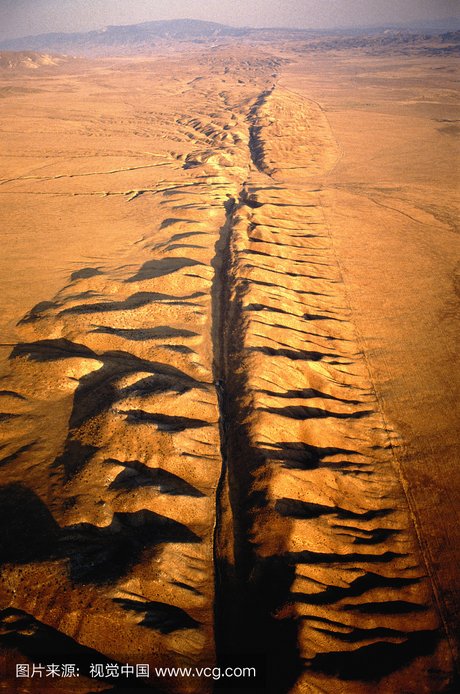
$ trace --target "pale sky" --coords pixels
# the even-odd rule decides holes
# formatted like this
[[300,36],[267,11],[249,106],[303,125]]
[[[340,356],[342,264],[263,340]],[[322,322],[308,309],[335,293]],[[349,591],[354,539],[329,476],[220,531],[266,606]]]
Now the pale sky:
[[83,31],[98,29],[110,24],[128,24],[146,21],[183,18],[192,18],[225,23],[235,26],[280,26],[315,29],[342,26],[376,25],[453,17],[458,15],[459,0],[0,0],[0,39],[58,31],[62,32]]

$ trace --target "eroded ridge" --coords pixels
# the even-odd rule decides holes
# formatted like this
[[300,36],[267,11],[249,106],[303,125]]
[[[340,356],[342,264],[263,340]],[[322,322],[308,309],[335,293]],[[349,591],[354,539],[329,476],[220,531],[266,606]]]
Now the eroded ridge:
[[[308,125],[296,131],[297,101],[288,99],[282,107],[276,91],[261,103],[264,124],[258,131],[261,156],[271,158],[259,162],[240,194],[238,207],[233,211],[228,282],[230,286],[226,320],[221,329],[226,346],[223,370],[225,383],[224,411],[228,490],[233,520],[233,547],[223,551],[222,567],[231,564],[221,616],[220,650],[243,648],[269,654],[272,691],[367,691],[398,692],[407,680],[415,690],[447,691],[450,658],[398,469],[396,438],[384,419],[352,324],[340,273],[318,195],[310,182],[329,169],[338,150],[329,148],[331,136],[322,112],[313,104],[304,105],[301,114],[312,113],[319,140],[310,144]],[[312,152],[311,162],[306,157],[298,185],[284,183],[283,153],[288,157],[288,146],[271,137],[270,101],[274,102],[277,129],[295,127],[291,135],[300,152]],[[276,185],[259,173],[276,174]],[[274,167],[273,159],[279,153],[281,162]],[[228,533],[222,533],[223,544],[228,543]]]
[[[1,383],[2,430],[0,506],[3,522],[1,607],[14,612],[5,614],[6,626],[0,637],[5,646],[35,651],[22,632],[22,614],[52,630],[58,641],[68,638],[117,662],[143,662],[165,666],[215,664],[214,627],[214,536],[216,524],[216,494],[222,470],[218,399],[215,381],[213,334],[213,286],[220,271],[220,238],[249,167],[249,127],[246,116],[266,82],[264,69],[257,69],[257,84],[239,87],[237,92],[218,91],[222,81],[234,88],[236,79],[223,63],[198,87],[202,108],[194,117],[184,109],[165,130],[174,148],[165,166],[152,172],[152,183],[132,188],[125,205],[143,205],[148,223],[145,234],[125,256],[125,264],[109,269],[89,265],[73,273],[67,285],[51,299],[32,308],[17,327],[20,339],[9,356],[9,371]],[[213,682],[198,677],[193,681],[175,678],[160,683],[167,691],[209,691]],[[49,177],[35,181],[38,191],[60,192],[63,182]],[[79,185],[101,185],[85,177]],[[239,84],[246,71],[237,70]]]
[[[13,605],[58,630],[120,662],[126,662],[133,643],[140,659],[148,658],[169,664],[213,662],[213,556],[214,498],[221,467],[217,404],[212,374],[210,325],[213,248],[224,213],[219,183],[196,188],[193,200],[178,184],[161,229],[144,241],[147,260],[139,266],[119,270],[116,278],[100,273],[82,273],[48,304],[32,311],[24,320],[20,330],[24,338],[10,353],[11,368],[3,403],[9,405],[4,430],[3,486],[1,507],[6,538],[3,549],[3,593]],[[61,591],[67,591],[66,610],[62,609]],[[21,439],[16,436],[21,423]]]

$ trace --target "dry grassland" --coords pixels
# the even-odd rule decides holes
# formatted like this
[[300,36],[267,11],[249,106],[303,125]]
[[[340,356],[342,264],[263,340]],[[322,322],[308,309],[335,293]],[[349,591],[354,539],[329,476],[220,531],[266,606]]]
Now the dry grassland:
[[[2,572],[0,599],[4,667],[34,659],[41,644],[77,654],[94,648],[96,657],[161,665],[213,665],[229,653],[267,653],[271,691],[364,693],[447,692],[453,684],[454,633],[460,619],[455,594],[459,563],[458,406],[458,327],[459,249],[454,202],[458,187],[458,115],[451,58],[367,56],[355,51],[314,56],[287,45],[188,47],[188,51],[125,59],[42,61],[37,68],[4,66],[0,73],[2,155],[0,177],[1,226],[0,357]],[[197,678],[150,683],[160,692],[211,692],[213,681]],[[103,691],[111,684],[81,678],[79,683],[47,682],[45,691]]]

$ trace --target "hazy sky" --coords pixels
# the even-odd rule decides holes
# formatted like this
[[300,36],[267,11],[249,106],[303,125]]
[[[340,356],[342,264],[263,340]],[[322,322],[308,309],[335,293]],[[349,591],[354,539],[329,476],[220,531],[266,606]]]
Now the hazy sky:
[[186,17],[220,22],[238,26],[281,26],[323,28],[338,26],[377,24],[425,19],[439,19],[456,16],[458,12],[458,0],[0,0],[0,38],[8,38],[54,31],[83,31],[100,28],[108,24],[124,24],[163,19],[182,18]]

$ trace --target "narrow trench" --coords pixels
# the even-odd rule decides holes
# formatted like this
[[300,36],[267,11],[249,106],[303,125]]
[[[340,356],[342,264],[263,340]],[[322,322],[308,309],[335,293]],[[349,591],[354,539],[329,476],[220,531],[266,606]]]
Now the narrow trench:
[[238,205],[237,200],[230,195],[225,205],[226,220],[220,231],[220,235],[215,247],[215,254],[213,262],[214,276],[212,291],[212,327],[213,357],[213,376],[219,408],[219,426],[221,461],[222,466],[221,474],[216,492],[216,518],[213,543],[215,579],[215,619],[216,651],[218,660],[221,655],[222,633],[225,629],[226,596],[230,594],[235,583],[235,570],[233,518],[229,492],[228,448],[229,403],[227,358],[228,352],[227,334],[230,326],[231,284],[230,278],[231,268],[231,252],[232,234],[235,215]]
[[265,164],[263,140],[261,136],[262,128],[259,122],[259,110],[265,103],[274,90],[275,86],[272,87],[262,92],[257,99],[250,111],[248,120],[249,122],[249,149],[252,161],[255,167],[259,172],[270,176],[269,168]]
[[268,677],[265,690],[280,694],[289,690],[299,673],[300,667],[296,645],[297,637],[295,624],[288,620],[277,620],[272,615],[285,598],[293,579],[292,570],[281,557],[261,560],[250,541],[251,516],[267,503],[263,495],[252,490],[252,472],[264,463],[259,451],[251,445],[246,423],[250,399],[247,390],[241,347],[244,334],[244,316],[242,301],[247,286],[236,278],[232,250],[232,236],[239,209],[245,205],[254,206],[253,196],[249,196],[244,183],[238,200],[231,196],[225,204],[226,220],[216,244],[213,265],[215,276],[212,291],[213,346],[213,374],[218,400],[222,471],[216,494],[216,521],[214,535],[215,604],[214,608],[217,663],[223,666],[230,661],[238,665],[252,664],[262,668]]

